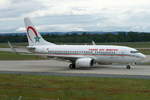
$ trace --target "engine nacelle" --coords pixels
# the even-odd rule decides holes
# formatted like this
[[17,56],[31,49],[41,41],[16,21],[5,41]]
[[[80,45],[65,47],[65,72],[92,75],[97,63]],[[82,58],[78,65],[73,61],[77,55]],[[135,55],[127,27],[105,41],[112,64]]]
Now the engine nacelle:
[[76,67],[92,67],[94,64],[94,59],[90,58],[81,58],[77,59],[75,63]]

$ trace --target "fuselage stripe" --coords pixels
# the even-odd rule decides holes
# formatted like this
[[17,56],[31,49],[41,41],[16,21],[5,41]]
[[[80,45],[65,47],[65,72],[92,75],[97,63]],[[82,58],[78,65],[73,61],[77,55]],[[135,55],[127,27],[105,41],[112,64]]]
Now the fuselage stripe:
[[51,55],[82,55],[95,56],[131,56],[129,55],[116,55],[118,54],[114,55],[109,55],[101,54],[103,55],[93,54],[56,54],[52,53],[54,54],[48,54]]

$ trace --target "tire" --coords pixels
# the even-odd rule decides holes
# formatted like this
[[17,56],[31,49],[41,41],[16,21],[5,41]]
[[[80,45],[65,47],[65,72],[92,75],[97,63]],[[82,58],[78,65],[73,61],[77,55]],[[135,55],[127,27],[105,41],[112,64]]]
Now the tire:
[[69,67],[71,69],[75,69],[75,64],[70,64]]
[[129,65],[126,66],[127,69],[131,69],[131,66]]
[[70,63],[69,68],[72,69],[72,64],[71,65]]

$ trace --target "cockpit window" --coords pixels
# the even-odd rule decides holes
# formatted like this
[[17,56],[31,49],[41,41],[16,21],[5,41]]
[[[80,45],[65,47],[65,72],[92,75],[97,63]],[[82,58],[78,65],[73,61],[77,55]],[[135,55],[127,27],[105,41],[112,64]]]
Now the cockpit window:
[[131,53],[139,53],[139,51],[131,51]]

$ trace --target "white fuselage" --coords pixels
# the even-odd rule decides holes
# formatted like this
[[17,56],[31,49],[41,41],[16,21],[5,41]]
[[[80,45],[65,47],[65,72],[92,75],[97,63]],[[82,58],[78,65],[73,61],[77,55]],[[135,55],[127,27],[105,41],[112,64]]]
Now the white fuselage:
[[138,62],[144,58],[145,58],[145,55],[137,51],[136,49],[128,47],[123,46],[119,46],[103,45],[45,45],[41,46],[35,46],[35,52],[38,53],[44,54],[50,57],[54,57],[75,58],[90,58],[94,59],[97,63],[133,63]]

